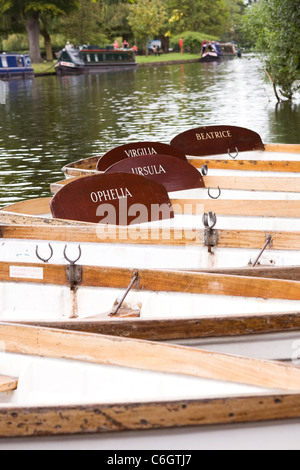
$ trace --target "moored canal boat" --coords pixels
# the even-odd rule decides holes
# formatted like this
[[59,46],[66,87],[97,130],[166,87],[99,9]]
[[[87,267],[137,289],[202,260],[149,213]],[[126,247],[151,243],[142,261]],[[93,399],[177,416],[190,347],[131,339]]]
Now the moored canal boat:
[[214,62],[228,59],[232,59],[237,57],[241,57],[241,54],[234,44],[230,43],[208,42],[203,45],[201,53],[201,62]]
[[77,49],[71,47],[63,49],[60,53],[58,60],[55,66],[56,73],[59,75],[64,75],[97,72],[104,72],[112,70],[135,69],[137,65],[134,51],[130,49],[115,49],[108,46],[104,48],[96,46],[84,46]]
[[29,54],[24,54],[9,52],[10,53],[2,52],[0,55],[0,80],[6,80],[16,78],[33,78],[34,74]]

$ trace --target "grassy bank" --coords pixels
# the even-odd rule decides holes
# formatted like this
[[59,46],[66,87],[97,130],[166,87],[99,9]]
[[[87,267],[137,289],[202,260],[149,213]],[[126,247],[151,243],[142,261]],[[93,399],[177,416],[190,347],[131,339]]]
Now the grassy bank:
[[138,56],[137,55],[136,60],[138,64],[149,64],[159,62],[166,62],[173,61],[175,62],[182,61],[182,62],[190,60],[196,60],[201,58],[200,54],[196,54],[186,53],[183,54],[179,53],[170,53],[168,54],[163,54],[159,56],[152,55],[146,56]]
[[[184,53],[186,54],[176,53],[171,53],[169,54],[163,54],[159,56],[152,55],[146,56],[137,56],[136,60],[139,65],[149,65],[157,63],[168,62],[183,62],[187,61],[200,59],[200,55],[198,54]],[[45,62],[38,64],[33,64],[33,67],[35,74],[48,74],[56,72],[54,66],[57,61],[53,61],[53,63]]]

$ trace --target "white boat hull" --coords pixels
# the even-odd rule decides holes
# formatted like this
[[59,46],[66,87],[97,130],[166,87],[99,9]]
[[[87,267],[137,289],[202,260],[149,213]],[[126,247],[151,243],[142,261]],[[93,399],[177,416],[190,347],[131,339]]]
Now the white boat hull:
[[[0,449],[55,449],[92,449],[112,451],[119,450],[178,450],[231,449],[299,449],[299,440],[295,438],[300,428],[299,394],[288,394],[275,390],[247,385],[174,374],[155,372],[79,361],[5,352],[0,352],[0,372],[18,377],[18,389],[0,394]],[[218,341],[212,339],[189,342],[189,346],[233,355],[239,349],[239,355],[289,361],[297,361],[299,350],[298,333],[254,336],[232,339],[223,338]],[[267,440],[262,438],[265,432],[269,432]]]

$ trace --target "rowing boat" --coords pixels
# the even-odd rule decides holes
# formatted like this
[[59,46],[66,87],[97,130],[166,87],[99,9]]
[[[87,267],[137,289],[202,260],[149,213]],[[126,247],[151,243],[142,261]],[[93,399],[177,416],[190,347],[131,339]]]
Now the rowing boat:
[[[243,432],[234,426],[240,437],[236,447],[253,445],[250,424],[258,437],[262,428],[253,424],[268,420],[270,432],[278,432],[280,419],[288,419],[286,434],[280,446],[289,446],[300,416],[299,392],[300,388],[299,355],[300,270],[298,266],[299,240],[299,201],[296,176],[290,179],[290,186],[279,189],[279,179],[260,181],[261,193],[254,192],[251,187],[231,187],[217,199],[212,198],[202,172],[191,172],[187,186],[181,192],[168,190],[156,181],[137,174],[120,173],[113,171],[57,183],[52,186],[53,197],[21,202],[1,210],[0,285],[1,292],[0,355],[0,439],[0,447],[8,444],[7,438],[26,437],[28,445],[39,447],[38,437],[44,437],[45,446],[51,446],[51,438],[60,435],[68,437],[71,446],[85,437],[88,445],[103,449],[105,442],[98,437],[96,445],[91,434],[113,433],[114,448],[126,438],[128,448],[136,448],[136,439],[123,431],[146,431],[141,438],[150,448],[165,429],[165,448],[182,448],[182,441],[192,426],[195,439],[187,448],[199,448],[199,439],[209,436],[205,426],[248,423]],[[148,208],[156,203],[169,209],[163,214],[136,214],[117,225],[93,219],[97,208],[105,219],[116,202],[127,202],[127,209],[137,205]],[[214,446],[221,447],[229,431],[219,426],[212,431],[220,435]]]
[[[62,242],[82,244],[81,264],[142,269],[211,269],[253,266],[257,264],[280,267],[298,264],[300,220],[300,201],[295,182],[294,192],[274,191],[249,191],[229,190],[216,199],[203,184],[204,177],[198,176],[198,188],[188,189],[168,193],[165,187],[155,181],[140,175],[123,173],[99,173],[94,175],[66,180],[51,187],[55,197],[24,201],[2,209],[0,213],[2,236],[5,240],[1,248],[1,261],[38,261],[34,248],[45,240],[52,244],[55,253],[60,252],[58,262],[66,261],[61,254]],[[21,248],[19,239],[23,240]]]
[[172,139],[170,144],[164,144],[157,142],[134,142],[117,147],[110,150],[102,156],[95,156],[78,160],[64,166],[62,170],[66,177],[92,174],[98,171],[106,171],[111,165],[128,158],[138,158],[142,156],[162,154],[184,159],[185,155],[190,164],[200,171],[204,164],[208,166],[210,176],[221,176],[257,177],[262,171],[264,176],[278,176],[278,173],[285,173],[285,177],[294,176],[300,171],[300,144],[281,144],[263,143],[259,135],[251,130],[232,126],[210,126],[208,127],[199,127],[180,134]]
[[[212,341],[191,346],[162,343],[29,325],[0,323],[1,346],[0,359],[1,380],[0,405],[0,438],[0,448],[8,448],[13,441],[14,449],[24,443],[14,438],[26,438],[26,449],[77,446],[106,450],[110,438],[115,448],[138,449],[198,449],[207,445],[207,438],[215,436],[214,448],[223,448],[227,443],[228,434],[238,433],[239,437],[232,447],[246,448],[259,446],[257,439],[267,428],[271,436],[280,430],[285,419],[285,434],[273,443],[278,449],[296,446],[293,436],[299,425],[300,409],[299,404],[300,374],[298,366],[281,361],[291,360],[290,351],[294,351],[294,363],[297,356],[294,336],[269,337],[269,348],[253,354],[253,337],[244,340],[244,354],[235,355],[235,345],[231,342],[217,345]],[[162,439],[161,444],[156,447],[157,439]],[[250,428],[255,429],[256,440]],[[261,338],[256,338],[258,346]]]

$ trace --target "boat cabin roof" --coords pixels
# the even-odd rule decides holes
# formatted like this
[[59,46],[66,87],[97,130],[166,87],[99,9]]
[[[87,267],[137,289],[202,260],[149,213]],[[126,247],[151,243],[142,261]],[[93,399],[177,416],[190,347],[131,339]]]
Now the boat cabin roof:
[[7,52],[1,52],[0,55],[0,68],[25,68],[28,70],[32,70],[31,65],[30,55],[27,53],[21,54],[23,53]]
[[235,48],[234,44],[230,43],[221,43],[209,42],[204,45],[204,50],[206,53],[207,49],[212,49],[218,53],[221,54],[230,54],[235,53]]

